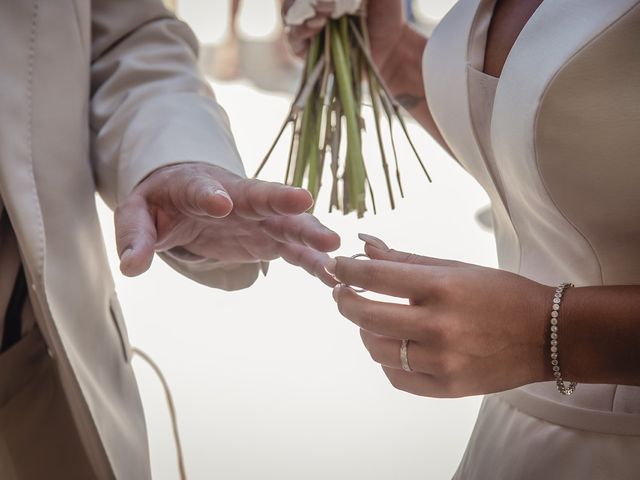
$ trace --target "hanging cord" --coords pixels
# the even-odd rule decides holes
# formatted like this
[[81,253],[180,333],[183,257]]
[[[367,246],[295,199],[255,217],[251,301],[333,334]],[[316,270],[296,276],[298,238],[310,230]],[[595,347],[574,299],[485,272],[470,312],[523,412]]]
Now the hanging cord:
[[180,480],[187,480],[183,452],[177,422],[177,418],[175,406],[169,385],[160,368],[148,354],[133,346],[132,352],[146,362],[154,371],[160,380],[164,390],[167,403],[171,419],[177,457]]

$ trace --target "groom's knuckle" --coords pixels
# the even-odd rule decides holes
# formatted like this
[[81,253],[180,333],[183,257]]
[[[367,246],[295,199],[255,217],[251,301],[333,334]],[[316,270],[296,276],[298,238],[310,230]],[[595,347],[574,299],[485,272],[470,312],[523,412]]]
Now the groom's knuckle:
[[250,182],[246,181],[240,185],[240,191],[239,200],[237,204],[237,207],[242,210],[244,214],[250,217],[258,217],[259,215],[255,205],[255,200],[254,200],[256,185],[258,185],[254,182]]
[[336,260],[336,267],[335,276],[343,282],[350,283],[351,277],[351,269],[348,268],[348,263],[345,259],[338,257]]
[[199,192],[201,184],[201,182],[197,177],[193,176],[188,176],[184,184],[184,189],[186,193],[190,195],[194,195]]
[[[325,273],[323,259],[318,257],[315,257],[311,262],[310,268],[312,269],[313,273],[317,276],[319,276]],[[300,260],[304,259],[303,258],[303,255],[301,253]]]
[[178,198],[182,197],[182,200],[188,207],[195,208],[197,207],[198,197],[201,191],[201,187],[200,182],[197,178],[193,177],[189,177],[185,182],[182,191],[182,195],[178,194]]

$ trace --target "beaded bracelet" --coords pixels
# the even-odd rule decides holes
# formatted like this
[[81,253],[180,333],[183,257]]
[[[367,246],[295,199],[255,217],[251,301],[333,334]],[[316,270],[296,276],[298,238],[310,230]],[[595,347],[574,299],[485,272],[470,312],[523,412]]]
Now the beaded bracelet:
[[558,391],[563,395],[570,395],[576,390],[577,382],[568,382],[568,386],[563,379],[559,365],[558,354],[558,326],[560,306],[563,294],[566,289],[575,285],[568,283],[563,283],[557,287],[554,296],[552,307],[550,323],[550,352],[552,369]]

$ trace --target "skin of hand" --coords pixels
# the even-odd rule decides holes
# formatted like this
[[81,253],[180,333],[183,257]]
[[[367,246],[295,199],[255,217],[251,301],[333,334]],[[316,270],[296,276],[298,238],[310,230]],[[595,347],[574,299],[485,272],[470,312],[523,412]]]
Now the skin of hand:
[[116,240],[122,274],[129,276],[139,276],[149,268],[156,252],[179,247],[195,255],[223,262],[248,263],[271,260],[281,257],[288,262],[303,268],[330,286],[335,286],[335,280],[328,275],[323,266],[329,257],[325,254],[336,249],[341,245],[339,235],[324,226],[314,217],[306,212],[313,204],[312,197],[306,190],[258,180],[242,178],[220,167],[201,163],[182,163],[158,169],[138,184],[131,194],[120,203],[115,212]]
[[[503,391],[526,384],[552,379],[545,350],[547,319],[554,289],[509,272],[452,261],[420,256],[388,249],[381,241],[369,236],[364,236],[367,242],[365,250],[371,260],[365,261],[339,257],[328,263],[327,268],[343,285],[336,286],[333,294],[340,313],[360,327],[362,341],[374,360],[381,365],[390,382],[397,388],[417,395],[433,397],[457,397]],[[409,300],[408,305],[369,300],[345,285],[361,287],[369,291]],[[401,369],[399,353],[402,339],[409,339],[408,357],[412,372],[406,372]]]
[[[380,70],[384,71],[388,60],[404,34],[408,26],[404,16],[402,0],[369,0],[364,2],[367,13],[367,22],[373,59]],[[288,30],[288,36],[291,47],[296,55],[303,56],[308,48],[309,40],[323,29],[333,10],[333,0],[319,0],[316,6],[317,15],[307,21],[301,26],[291,26]],[[288,1],[284,3],[283,14],[287,11],[294,1]]]

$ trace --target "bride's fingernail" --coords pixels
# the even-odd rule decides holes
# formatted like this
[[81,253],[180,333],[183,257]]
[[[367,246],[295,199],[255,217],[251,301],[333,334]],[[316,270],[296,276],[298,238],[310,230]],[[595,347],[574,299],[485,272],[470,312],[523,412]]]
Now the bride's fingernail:
[[337,280],[336,275],[335,277],[336,267],[337,263],[335,259],[330,259],[325,263],[324,267],[325,271],[335,279]]
[[359,235],[358,233],[358,238],[366,243],[371,245],[379,249],[384,250],[389,250],[389,248],[383,241],[378,238],[368,234],[360,233]]

